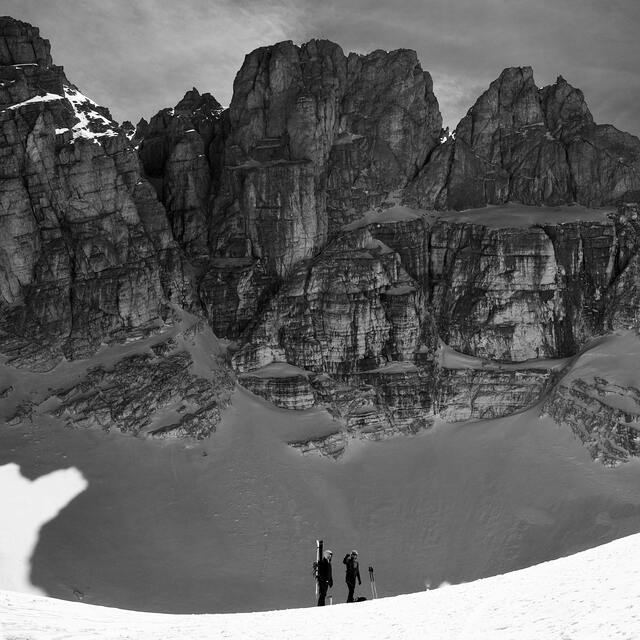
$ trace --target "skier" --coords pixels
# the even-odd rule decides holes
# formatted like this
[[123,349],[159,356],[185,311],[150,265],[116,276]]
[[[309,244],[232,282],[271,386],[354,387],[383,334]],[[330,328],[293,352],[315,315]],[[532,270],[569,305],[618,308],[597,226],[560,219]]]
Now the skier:
[[317,571],[317,576],[319,596],[317,606],[325,606],[325,599],[328,588],[333,588],[332,571],[331,560],[333,554],[331,550],[325,550],[323,556],[323,558],[319,561]]
[[346,583],[348,587],[348,595],[347,602],[354,602],[354,594],[356,577],[360,586],[361,584],[361,580],[359,570],[358,553],[355,549],[350,554],[346,554],[342,562],[346,565]]

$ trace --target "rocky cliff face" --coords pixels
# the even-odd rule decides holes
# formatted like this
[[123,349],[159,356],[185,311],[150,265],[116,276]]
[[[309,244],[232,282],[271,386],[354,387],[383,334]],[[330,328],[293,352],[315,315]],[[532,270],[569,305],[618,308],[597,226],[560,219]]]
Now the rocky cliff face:
[[173,108],[160,110],[148,123],[141,121],[133,136],[133,142],[137,143],[138,153],[146,176],[155,187],[160,200],[165,206],[175,239],[189,256],[196,258],[208,255],[206,229],[208,222],[208,208],[211,191],[219,176],[218,151],[223,130],[220,104],[208,92],[202,95],[194,88]]
[[[449,214],[434,218],[426,213],[410,219],[370,225],[371,233],[399,254],[403,266],[425,292],[428,306],[439,336],[458,351],[477,356],[506,361],[521,361],[542,357],[562,357],[573,354],[588,338],[633,324],[632,316],[637,300],[636,290],[630,283],[634,278],[638,238],[638,211],[636,205],[625,205],[617,209],[588,210],[580,207],[537,208],[515,205],[472,211],[465,215]],[[524,223],[514,218],[525,215]]]
[[332,243],[314,260],[303,263],[271,299],[258,320],[245,336],[251,338],[234,357],[234,364],[241,370],[260,367],[274,360],[283,360],[305,369],[332,374],[345,374],[355,371],[372,368],[389,359],[411,358],[424,340],[421,334],[419,291],[400,263],[400,259],[393,251],[365,231],[355,233]]
[[[414,52],[404,50],[345,56],[338,45],[325,41],[312,41],[299,47],[286,42],[249,53],[234,83],[234,96],[228,112],[228,131],[224,146],[223,167],[209,226],[211,262],[201,283],[201,297],[206,300],[208,317],[216,329],[236,337],[274,289],[297,268],[299,262],[313,257],[343,225],[373,206],[379,204],[408,183],[438,141],[442,121],[429,74],[422,70]],[[229,260],[241,261],[242,278],[229,271]],[[223,304],[211,305],[212,289]]]
[[[240,384],[283,408],[301,411],[321,406],[334,418],[335,429],[321,438],[292,445],[339,456],[352,438],[378,439],[428,429],[436,420],[459,421],[504,416],[544,400],[545,410],[561,422],[576,425],[584,386],[602,388],[601,382],[556,383],[568,361],[593,337],[638,326],[640,266],[638,206],[624,200],[640,188],[640,140],[606,125],[595,125],[582,93],[563,80],[539,90],[528,67],[505,70],[462,119],[453,138],[441,137],[441,118],[429,75],[411,50],[345,55],[335,43],[316,39],[298,47],[287,41],[249,53],[236,79],[231,106],[224,110],[212,95],[192,89],[172,108],[162,110],[147,122],[119,127],[107,111],[83,95],[52,62],[49,45],[30,24],[0,18],[0,106],[2,186],[0,193],[0,351],[12,365],[49,369],[61,360],[89,357],[104,343],[169,336],[107,366],[95,365],[33,406],[18,403],[9,417],[14,423],[33,414],[54,415],[72,425],[116,426],[131,433],[208,435],[229,398],[235,368]],[[199,315],[218,336],[232,339],[226,364],[220,352],[202,369],[197,349],[210,353],[212,341],[190,343],[182,332],[185,308]],[[613,413],[597,409],[589,434],[608,429]],[[607,441],[635,456],[634,438]],[[618,460],[610,446],[590,446],[595,455]]]
[[[603,334],[629,322],[627,311],[635,306],[635,289],[623,289],[619,283],[635,276],[631,247],[638,244],[634,207],[623,208],[622,212],[591,211],[579,208],[551,209],[517,208],[538,220],[516,227],[496,223],[491,214],[508,219],[513,210],[498,208],[467,215],[473,222],[395,207],[380,215],[378,221],[356,226],[328,245],[315,259],[301,263],[242,336],[243,346],[234,354],[233,364],[242,372],[261,369],[273,362],[287,362],[319,375],[328,375],[353,390],[348,410],[341,409],[333,396],[315,392],[316,403],[324,404],[342,418],[348,434],[354,409],[365,418],[368,430],[375,433],[427,427],[435,415],[451,421],[503,416],[536,403],[553,381],[549,368],[537,364],[543,359],[571,356],[591,337]],[[476,359],[471,367],[437,365],[438,339]]]
[[75,358],[90,354],[104,341],[125,338],[131,330],[152,329],[169,317],[167,301],[188,296],[180,256],[163,209],[150,185],[142,178],[137,155],[106,111],[85,97],[68,81],[62,69],[51,64],[48,41],[41,39],[36,29],[15,20],[3,19],[0,25],[2,59],[0,96],[3,145],[3,188],[0,194],[0,274],[0,340],[3,352],[12,354],[15,361],[50,367],[63,356]]
[[[360,212],[380,203],[391,191],[402,188],[414,174],[438,142],[441,129],[441,118],[429,74],[422,70],[414,51],[377,51],[365,56],[344,54],[339,46],[331,42],[313,40],[299,47],[287,42],[254,51],[247,58],[234,83],[234,95],[230,108],[230,132],[225,151],[225,163],[236,168],[248,162],[252,173],[262,173],[261,163],[308,163],[313,189],[312,199],[295,217],[316,221],[308,236],[298,239],[312,244],[298,247],[299,256],[306,256],[334,230]],[[244,190],[237,184],[228,195],[236,199]],[[266,221],[275,219],[265,211]]]

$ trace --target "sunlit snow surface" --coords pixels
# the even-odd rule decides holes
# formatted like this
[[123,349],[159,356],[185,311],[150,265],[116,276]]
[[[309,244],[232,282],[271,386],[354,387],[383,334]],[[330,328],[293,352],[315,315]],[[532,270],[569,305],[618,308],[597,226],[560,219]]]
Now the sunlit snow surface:
[[27,105],[34,104],[42,102],[46,102],[62,100],[64,98],[58,94],[48,93],[44,94],[46,95],[38,95],[25,101],[11,105],[6,109],[13,110],[17,110]]
[[453,640],[636,639],[640,630],[640,535],[634,535],[576,555],[500,576],[426,592],[354,604],[261,613],[180,616],[140,613],[73,603],[0,591],[0,627],[6,639],[52,640],[57,637],[69,640],[171,640],[224,638],[228,640],[255,640],[265,638],[284,640],[332,640],[361,638],[369,640],[434,639]]
[[9,464],[0,467],[0,548],[0,587],[18,590],[45,593],[33,587],[29,579],[31,556],[37,543],[40,527],[48,521],[54,518],[67,504],[87,487],[87,482],[76,469],[67,469],[55,471],[31,481],[21,475],[17,464]]

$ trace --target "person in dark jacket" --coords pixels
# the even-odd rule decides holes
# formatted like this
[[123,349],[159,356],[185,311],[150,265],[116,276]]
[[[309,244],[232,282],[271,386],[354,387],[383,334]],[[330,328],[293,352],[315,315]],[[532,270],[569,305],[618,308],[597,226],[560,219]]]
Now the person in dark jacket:
[[319,561],[317,570],[318,590],[319,595],[318,600],[318,606],[325,606],[325,601],[327,590],[333,586],[331,560],[333,555],[331,550],[324,550],[323,558]]
[[354,602],[354,595],[356,578],[360,586],[361,584],[361,580],[359,570],[358,554],[356,550],[352,550],[351,554],[346,554],[342,562],[346,565],[346,583],[348,587],[348,595],[347,602]]

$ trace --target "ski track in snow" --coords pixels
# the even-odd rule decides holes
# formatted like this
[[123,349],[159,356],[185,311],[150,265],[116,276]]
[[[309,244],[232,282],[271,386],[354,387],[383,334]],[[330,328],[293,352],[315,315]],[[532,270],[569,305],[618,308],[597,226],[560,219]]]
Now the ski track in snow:
[[359,638],[393,640],[425,638],[451,640],[632,639],[640,635],[640,538],[638,534],[575,555],[503,575],[431,591],[349,605],[243,614],[189,615],[153,614],[112,609],[8,592],[0,592],[0,626],[5,640],[172,640],[216,638],[251,640],[270,638],[281,640],[332,640]]

